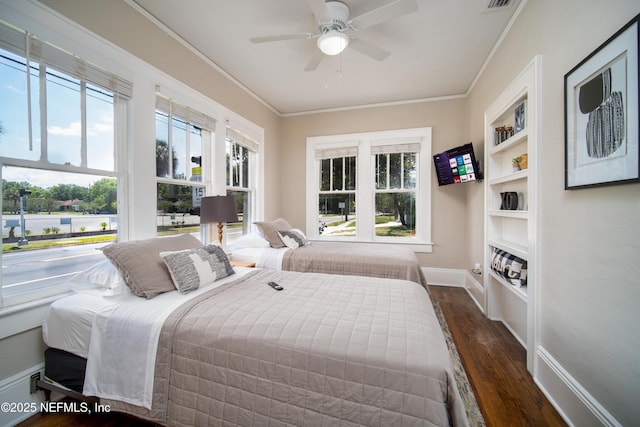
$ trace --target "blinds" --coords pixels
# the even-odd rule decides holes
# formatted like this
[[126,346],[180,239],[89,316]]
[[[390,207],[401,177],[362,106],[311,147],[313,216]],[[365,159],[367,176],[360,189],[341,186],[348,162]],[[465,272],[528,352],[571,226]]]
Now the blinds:
[[0,47],[13,53],[24,56],[26,51],[26,41],[25,32],[19,30],[14,27],[7,25],[3,22],[0,22]]
[[0,21],[0,47],[24,57],[29,61],[34,61],[55,69],[74,77],[104,88],[122,97],[130,99],[132,95],[132,83],[97,67],[72,54],[54,46],[47,42],[42,40],[31,34]]
[[248,136],[230,127],[226,127],[226,137],[239,144],[245,147],[254,152],[258,152],[259,148],[258,143],[254,140]]
[[358,152],[358,148],[354,146],[352,147],[341,147],[333,148],[319,149],[315,151],[315,159],[318,160],[332,158],[346,157],[350,157],[357,156]]
[[168,113],[170,112],[172,116],[182,118],[187,122],[212,132],[215,132],[215,128],[216,120],[213,118],[205,114],[180,104],[161,95],[156,95],[156,109]]
[[421,144],[419,143],[399,143],[401,144],[380,145],[376,145],[371,147],[372,154],[380,154],[403,153],[407,153],[420,152]]

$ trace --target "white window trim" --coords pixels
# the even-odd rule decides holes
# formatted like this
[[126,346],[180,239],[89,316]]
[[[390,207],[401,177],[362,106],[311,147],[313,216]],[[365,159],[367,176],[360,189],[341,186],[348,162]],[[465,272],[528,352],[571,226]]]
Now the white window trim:
[[[306,158],[307,177],[306,182],[306,229],[308,238],[318,240],[331,240],[349,242],[370,242],[384,244],[400,244],[409,246],[416,252],[432,252],[431,227],[431,205],[432,131],[431,127],[408,129],[312,137],[307,137]],[[416,237],[411,239],[399,238],[383,238],[374,235],[374,217],[368,213],[373,212],[375,207],[375,193],[373,189],[375,174],[373,162],[372,147],[382,145],[410,144],[419,143],[421,147],[418,157],[419,161],[418,176],[418,202],[416,208]],[[317,220],[320,172],[316,152],[320,150],[336,149],[357,146],[357,184],[356,195],[359,209],[356,238],[341,238],[334,236],[321,236],[318,231]]]
[[[154,116],[155,98],[158,86],[162,88],[162,93],[216,118],[215,140],[212,144],[210,157],[214,163],[219,156],[225,157],[225,123],[252,137],[259,145],[255,174],[256,198],[254,217],[259,219],[264,217],[264,129],[251,121],[154,67],[119,47],[60,15],[41,3],[33,0],[19,2],[0,0],[0,16],[7,22],[35,33],[39,37],[129,81],[134,83],[132,101],[126,108],[117,107],[129,119],[127,128],[116,129],[116,173],[118,180],[119,225],[118,230],[118,240],[125,240],[149,238],[156,235],[155,221],[149,221],[155,214],[155,162],[140,166],[139,159],[147,159],[153,152],[150,146],[134,143],[138,141],[155,140]],[[43,312],[53,300],[67,295],[63,293],[12,306],[0,307],[0,320],[21,319],[23,314],[30,316],[30,322],[17,322],[10,330],[0,329],[0,338],[22,332],[40,325],[43,317]],[[225,167],[213,169],[213,175],[207,182],[207,194],[222,194],[226,192]],[[20,160],[11,159],[11,163],[17,166],[28,166]],[[64,165],[55,165],[56,170],[67,171]]]

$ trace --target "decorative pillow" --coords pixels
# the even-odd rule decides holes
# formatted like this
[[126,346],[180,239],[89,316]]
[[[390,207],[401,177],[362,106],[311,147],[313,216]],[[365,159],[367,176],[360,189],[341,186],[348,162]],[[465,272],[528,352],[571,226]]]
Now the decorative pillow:
[[289,230],[283,230],[278,232],[279,237],[286,246],[294,249],[308,244],[306,237],[302,231],[297,229],[293,229]]
[[[229,275],[227,268],[228,262],[222,262],[218,259],[219,253],[211,253],[202,248],[198,248],[174,252],[161,252],[160,254],[170,273],[174,283],[179,292],[185,294],[199,288],[202,285],[213,283],[215,281]],[[209,245],[208,248],[215,248],[215,245]],[[230,273],[233,274],[233,268]],[[223,251],[222,253],[226,259]]]
[[508,282],[517,287],[526,286],[527,282],[527,261],[520,258],[505,251],[494,248],[491,260],[491,267],[496,273],[505,278]]
[[129,290],[123,278],[113,264],[107,258],[73,276],[67,282],[72,290],[78,293],[92,294],[93,295],[107,297],[120,295],[129,292]]
[[202,248],[201,242],[190,234],[178,235],[180,236],[161,237],[143,240],[116,243],[103,247],[102,251],[119,271],[127,285],[135,295],[147,298],[152,298],[163,292],[175,290],[171,276],[165,264],[160,256],[160,252],[175,251],[189,249]]
[[236,273],[230,263],[229,259],[223,248],[221,246],[214,244],[208,244],[203,249],[216,258],[217,262],[218,262],[224,265],[225,273],[227,273],[223,276],[219,276],[216,280]]
[[282,218],[277,219],[273,221],[254,222],[255,223],[263,237],[269,242],[272,247],[277,248],[282,248],[286,246],[282,241],[279,235],[278,236],[278,231],[289,230],[293,228],[286,220]]

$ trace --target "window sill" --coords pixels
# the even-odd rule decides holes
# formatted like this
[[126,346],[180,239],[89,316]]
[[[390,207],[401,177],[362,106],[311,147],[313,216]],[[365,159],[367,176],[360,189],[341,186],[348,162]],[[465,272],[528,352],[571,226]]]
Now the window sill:
[[408,240],[401,241],[379,240],[372,241],[368,240],[359,240],[330,237],[326,238],[314,238],[309,240],[313,241],[322,241],[335,242],[359,244],[384,245],[392,246],[397,245],[404,246],[409,248],[416,253],[432,253],[433,242],[408,241]]
[[69,295],[69,291],[64,293],[55,295],[24,303],[6,307],[0,308],[0,340],[41,326],[51,303],[60,298]]

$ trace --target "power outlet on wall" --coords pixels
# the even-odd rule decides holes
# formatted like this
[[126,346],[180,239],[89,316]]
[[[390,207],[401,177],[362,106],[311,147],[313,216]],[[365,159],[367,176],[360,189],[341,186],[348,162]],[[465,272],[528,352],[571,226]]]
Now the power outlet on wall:
[[482,274],[482,270],[481,265],[480,263],[475,263],[473,269],[471,271],[476,274]]
[[41,375],[40,372],[36,372],[30,375],[30,394],[36,393],[37,389],[37,381],[41,379]]

